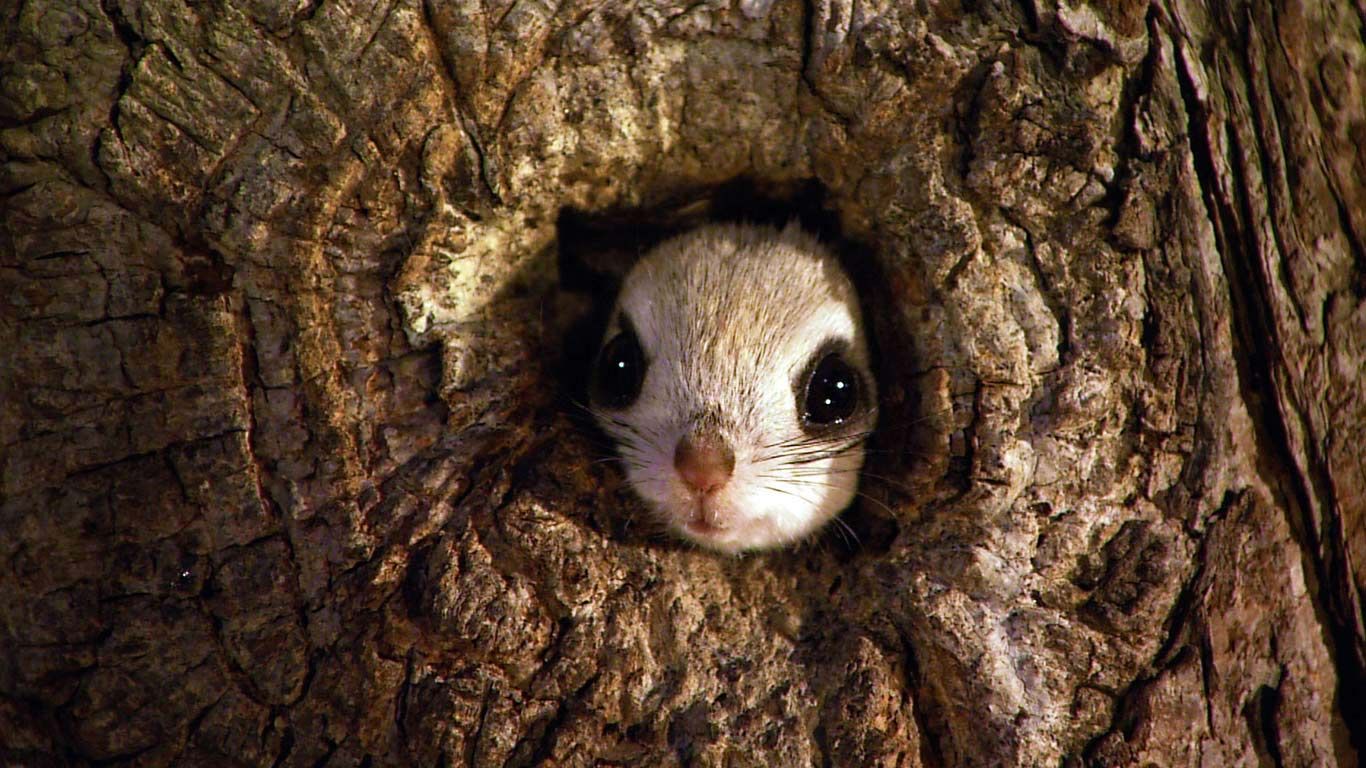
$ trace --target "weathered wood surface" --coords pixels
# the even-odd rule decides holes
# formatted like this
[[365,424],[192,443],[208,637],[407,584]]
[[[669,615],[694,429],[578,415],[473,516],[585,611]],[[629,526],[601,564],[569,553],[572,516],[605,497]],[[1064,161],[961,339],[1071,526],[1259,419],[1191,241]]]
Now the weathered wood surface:
[[[0,8],[0,764],[40,765],[1355,765],[1366,734],[1366,152],[1366,6],[1352,2],[793,2],[193,2],[170,0],[16,0]],[[881,353],[885,419],[850,548],[833,536],[797,551],[731,560],[656,538],[593,440],[564,413],[565,336],[585,307],[567,252],[620,269],[622,258],[556,232],[564,209],[609,223],[660,217],[743,176],[763,190],[816,189],[860,254]]]

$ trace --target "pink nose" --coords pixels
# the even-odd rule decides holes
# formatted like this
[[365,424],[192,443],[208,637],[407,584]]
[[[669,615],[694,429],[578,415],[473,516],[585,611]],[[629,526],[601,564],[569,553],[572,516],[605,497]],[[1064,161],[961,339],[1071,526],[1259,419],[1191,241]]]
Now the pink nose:
[[709,494],[724,486],[732,475],[735,461],[734,452],[720,435],[695,433],[680,439],[675,451],[674,464],[679,474],[686,484],[704,495]]

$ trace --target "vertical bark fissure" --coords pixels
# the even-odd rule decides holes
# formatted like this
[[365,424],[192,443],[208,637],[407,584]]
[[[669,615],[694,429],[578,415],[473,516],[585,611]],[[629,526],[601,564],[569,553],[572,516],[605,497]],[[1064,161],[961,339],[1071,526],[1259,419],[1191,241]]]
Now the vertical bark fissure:
[[[1268,277],[1260,268],[1257,247],[1244,233],[1256,221],[1241,163],[1244,153],[1236,130],[1223,132],[1230,143],[1228,167],[1232,176],[1225,187],[1215,165],[1216,149],[1209,133],[1213,117],[1198,96],[1191,74],[1184,68],[1200,65],[1185,54],[1176,72],[1188,120],[1191,152],[1207,210],[1210,214],[1228,283],[1233,327],[1233,350],[1240,390],[1256,429],[1259,468],[1273,490],[1300,542],[1315,607],[1340,674],[1337,697],[1354,748],[1360,751],[1366,744],[1366,702],[1350,692],[1366,690],[1366,669],[1357,653],[1350,608],[1340,603],[1351,591],[1344,588],[1350,576],[1335,548],[1342,542],[1340,523],[1331,493],[1316,496],[1324,503],[1324,532],[1314,522],[1311,486],[1323,492],[1330,488],[1316,458],[1310,456],[1309,478],[1299,470],[1279,404],[1294,393],[1278,393],[1285,381],[1277,375],[1280,337],[1273,323],[1270,302],[1263,290]],[[1210,79],[1210,87],[1220,87],[1218,79]],[[1178,50],[1186,50],[1177,40]]]

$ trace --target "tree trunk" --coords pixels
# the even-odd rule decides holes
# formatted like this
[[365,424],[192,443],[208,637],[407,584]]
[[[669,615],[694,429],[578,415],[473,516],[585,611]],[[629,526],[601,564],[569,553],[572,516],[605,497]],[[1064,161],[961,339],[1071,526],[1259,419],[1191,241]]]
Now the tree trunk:
[[[0,7],[0,763],[7,765],[887,765],[1356,765],[1366,730],[1366,167],[1366,10],[1360,0],[1108,0],[1087,5],[1035,0],[588,2],[21,0]],[[791,551],[728,559],[659,538],[573,403],[594,306],[652,231],[777,211],[824,217],[824,236],[843,242],[874,322],[883,418],[846,543],[833,533]]]

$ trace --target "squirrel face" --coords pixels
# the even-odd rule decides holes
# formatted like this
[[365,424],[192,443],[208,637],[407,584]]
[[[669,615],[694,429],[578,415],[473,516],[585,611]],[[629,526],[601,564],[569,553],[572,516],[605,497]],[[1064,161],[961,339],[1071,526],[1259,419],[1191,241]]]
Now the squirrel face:
[[793,224],[781,231],[769,227],[731,224],[706,226],[659,244],[626,276],[594,368],[590,397],[595,420],[615,442],[630,485],[673,532],[701,546],[728,553],[778,547],[798,541],[823,526],[853,501],[864,457],[864,443],[876,422],[876,385],[870,371],[866,338],[854,287],[832,254]]

